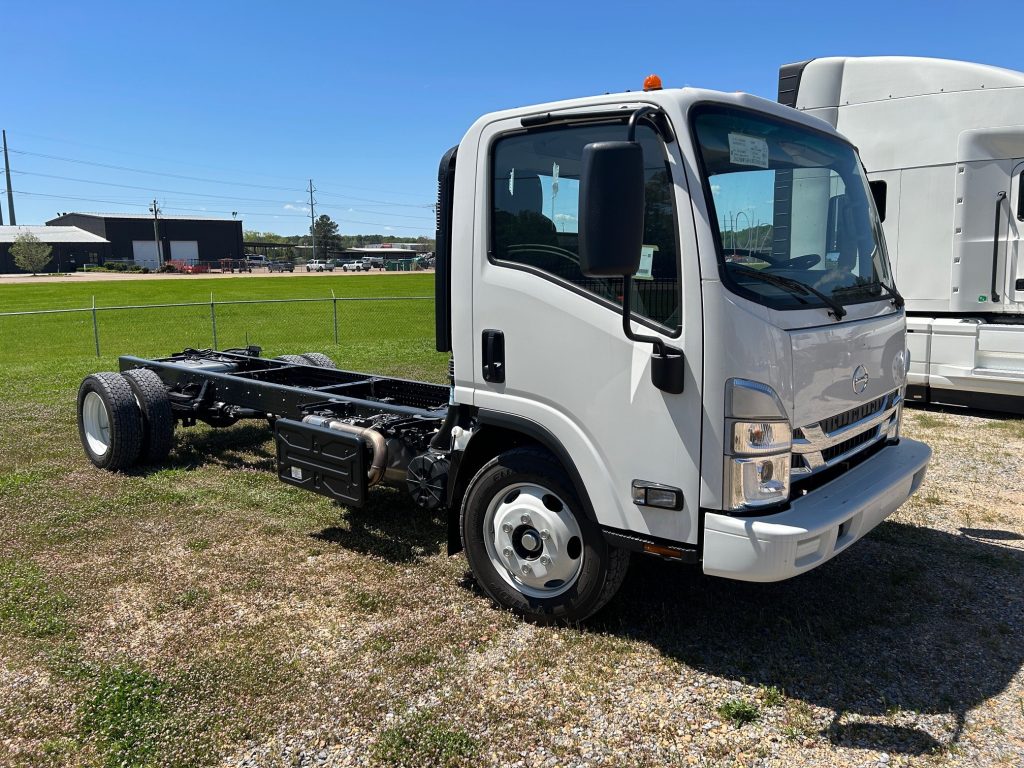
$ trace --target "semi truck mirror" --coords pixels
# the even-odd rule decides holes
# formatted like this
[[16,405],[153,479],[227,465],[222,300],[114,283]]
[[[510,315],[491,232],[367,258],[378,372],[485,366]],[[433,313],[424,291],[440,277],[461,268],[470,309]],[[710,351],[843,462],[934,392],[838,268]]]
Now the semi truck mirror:
[[579,199],[579,251],[581,272],[590,277],[619,277],[633,275],[639,267],[643,238],[645,191],[642,147],[631,140],[588,143],[583,149]]

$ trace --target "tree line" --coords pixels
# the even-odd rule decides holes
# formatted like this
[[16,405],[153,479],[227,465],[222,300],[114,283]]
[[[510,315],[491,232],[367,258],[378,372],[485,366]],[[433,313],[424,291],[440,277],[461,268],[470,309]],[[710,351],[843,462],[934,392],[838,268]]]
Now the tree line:
[[404,242],[413,242],[425,245],[425,250],[435,251],[435,238],[421,236],[413,238],[407,237],[397,237],[393,234],[344,235],[339,232],[338,224],[328,215],[321,215],[316,219],[315,226],[310,228],[312,234],[285,236],[270,232],[263,232],[255,230],[244,230],[243,235],[244,242],[255,242],[297,246],[310,246],[315,233],[316,249],[315,257],[324,258],[327,254],[354,247],[362,247],[400,240]]

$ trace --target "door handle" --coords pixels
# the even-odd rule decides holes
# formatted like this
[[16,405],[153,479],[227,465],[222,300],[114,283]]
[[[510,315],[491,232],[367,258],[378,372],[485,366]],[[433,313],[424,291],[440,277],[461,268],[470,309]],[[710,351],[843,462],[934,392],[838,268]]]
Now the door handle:
[[1001,298],[998,292],[998,261],[1001,203],[1006,197],[1006,191],[1000,191],[996,196],[992,262],[992,282],[991,286],[990,297],[993,302],[999,302]]
[[482,373],[484,381],[492,383],[503,383],[505,379],[505,348],[503,332],[499,330],[489,329],[483,331],[482,338]]

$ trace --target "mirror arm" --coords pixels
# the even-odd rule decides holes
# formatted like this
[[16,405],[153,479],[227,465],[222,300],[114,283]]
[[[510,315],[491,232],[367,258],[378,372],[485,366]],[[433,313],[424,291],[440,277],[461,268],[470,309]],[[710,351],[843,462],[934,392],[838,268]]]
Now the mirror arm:
[[645,106],[637,109],[631,114],[627,129],[627,141],[635,142],[636,127],[640,120],[650,115],[662,112],[659,108],[651,106]]
[[665,354],[665,346],[663,341],[657,337],[634,333],[631,324],[631,306],[632,276],[626,275],[623,279],[623,300],[622,304],[623,312],[623,330],[626,337],[633,341],[644,342],[653,344],[657,353],[663,357]]

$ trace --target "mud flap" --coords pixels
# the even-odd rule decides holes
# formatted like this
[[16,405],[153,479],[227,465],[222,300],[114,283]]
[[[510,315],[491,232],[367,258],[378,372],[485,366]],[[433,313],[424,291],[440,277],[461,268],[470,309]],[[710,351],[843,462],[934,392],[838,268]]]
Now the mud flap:
[[332,498],[349,506],[361,506],[365,503],[368,483],[365,462],[369,449],[366,439],[360,436],[288,419],[278,419],[275,423],[274,432],[277,451],[278,473],[280,481]]

